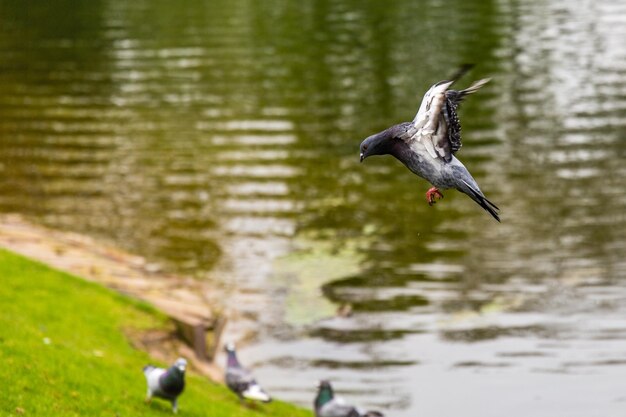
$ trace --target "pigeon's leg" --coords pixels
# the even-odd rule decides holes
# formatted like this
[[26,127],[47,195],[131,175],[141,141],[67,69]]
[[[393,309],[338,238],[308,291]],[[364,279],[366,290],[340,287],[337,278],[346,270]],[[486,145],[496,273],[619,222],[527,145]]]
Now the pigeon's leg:
[[146,398],[145,399],[145,403],[150,403],[152,398],[152,392],[149,387],[147,390]]
[[172,400],[172,410],[174,414],[177,414],[178,410],[178,406],[177,399],[173,399],[175,400]]
[[436,203],[435,199],[440,199],[444,197],[442,193],[435,187],[431,187],[426,193],[426,198],[428,202],[428,204],[432,206],[432,205]]

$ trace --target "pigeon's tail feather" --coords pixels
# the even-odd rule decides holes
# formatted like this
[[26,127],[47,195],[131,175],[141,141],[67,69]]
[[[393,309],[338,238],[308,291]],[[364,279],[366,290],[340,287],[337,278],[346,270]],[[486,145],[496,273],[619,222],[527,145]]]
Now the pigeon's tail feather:
[[475,187],[471,185],[465,180],[461,179],[464,186],[460,190],[472,198],[476,202],[485,210],[490,214],[500,223],[500,219],[498,211],[499,209],[495,204],[490,201]]
[[273,399],[256,383],[251,385],[244,391],[241,394],[242,397],[251,400],[259,401],[269,403]]
[[156,368],[155,366],[148,364],[143,367],[143,371],[146,375]]

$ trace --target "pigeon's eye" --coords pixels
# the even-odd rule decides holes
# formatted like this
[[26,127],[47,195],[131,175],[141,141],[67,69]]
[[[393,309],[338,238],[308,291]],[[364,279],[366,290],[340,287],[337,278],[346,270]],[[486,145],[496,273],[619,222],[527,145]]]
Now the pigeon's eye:
[[368,148],[368,146],[366,145],[365,146],[364,144],[363,149],[365,152]]

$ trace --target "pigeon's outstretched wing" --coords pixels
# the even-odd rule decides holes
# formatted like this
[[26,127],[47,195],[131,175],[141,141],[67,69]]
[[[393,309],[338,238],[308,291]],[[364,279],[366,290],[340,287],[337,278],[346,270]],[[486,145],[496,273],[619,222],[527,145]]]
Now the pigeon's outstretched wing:
[[487,78],[476,81],[466,89],[458,91],[449,89],[459,76],[466,71],[461,69],[452,80],[439,82],[431,87],[424,96],[419,109],[415,117],[404,134],[399,137],[410,145],[416,141],[421,142],[430,155],[434,158],[441,158],[448,162],[452,159],[452,155],[461,148],[461,127],[457,111],[460,103],[466,95],[473,93],[491,80]]

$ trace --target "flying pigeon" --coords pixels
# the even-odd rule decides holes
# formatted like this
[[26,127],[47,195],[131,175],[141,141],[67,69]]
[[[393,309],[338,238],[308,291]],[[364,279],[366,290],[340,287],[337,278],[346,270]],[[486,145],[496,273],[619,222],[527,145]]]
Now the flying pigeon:
[[318,387],[318,392],[314,402],[315,417],[384,417],[384,415],[377,411],[364,411],[356,407],[344,403],[342,399],[334,396],[334,393],[331,385],[329,381],[321,381]]
[[226,383],[230,390],[239,396],[241,400],[245,399],[264,402],[270,402],[271,398],[261,387],[256,381],[252,374],[246,369],[242,367],[237,358],[234,344],[229,343],[224,346],[227,353],[226,376],[225,375]]
[[184,358],[179,358],[170,368],[166,369],[156,367],[152,365],[146,365],[143,370],[147,383],[147,402],[151,401],[153,396],[165,399],[171,401],[173,413],[177,413],[178,409],[178,404],[177,400],[179,395],[183,392],[185,385],[184,379],[187,362]]
[[434,186],[427,191],[426,196],[429,205],[434,205],[436,198],[444,198],[439,189],[447,189],[454,188],[466,194],[497,220],[500,221],[498,212],[499,208],[485,197],[478,185],[467,169],[454,155],[461,147],[461,126],[457,111],[462,100],[468,95],[474,93],[491,79],[482,79],[471,84],[468,88],[458,91],[448,89],[472,66],[463,66],[449,81],[441,81],[432,86],[424,96],[419,109],[413,121],[400,123],[366,138],[360,145],[360,162],[370,156],[391,154],[415,174],[427,180]]

